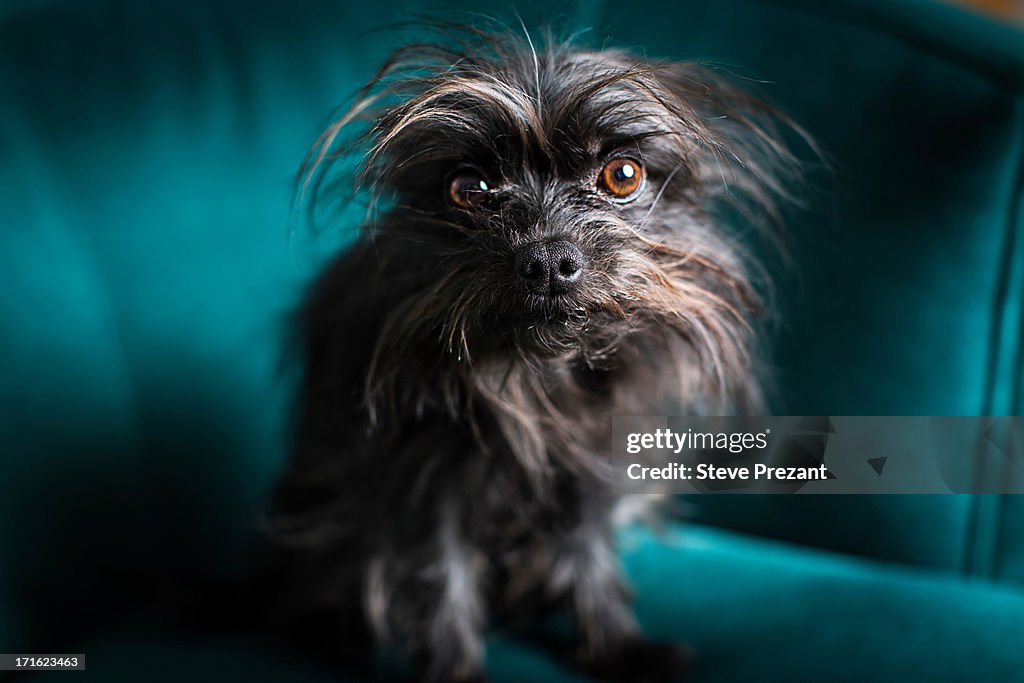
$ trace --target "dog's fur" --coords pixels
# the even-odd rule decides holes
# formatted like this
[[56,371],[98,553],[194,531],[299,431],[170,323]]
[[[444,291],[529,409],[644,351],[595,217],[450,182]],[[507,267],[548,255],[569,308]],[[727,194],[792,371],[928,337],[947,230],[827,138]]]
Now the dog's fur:
[[[578,665],[599,676],[634,681],[669,680],[679,673],[680,658],[673,647],[646,641],[638,632],[616,561],[611,517],[618,499],[609,485],[611,415],[751,411],[760,405],[751,320],[760,306],[754,266],[744,247],[750,225],[772,219],[790,154],[778,139],[770,110],[698,64],[650,62],[620,51],[588,51],[555,42],[538,51],[529,40],[465,29],[438,42],[399,49],[316,145],[303,171],[303,190],[324,192],[328,162],[357,150],[363,155],[360,179],[382,209],[315,284],[302,310],[298,329],[303,368],[294,456],[275,509],[276,538],[289,547],[293,608],[335,612],[351,629],[340,640],[365,637],[402,644],[419,660],[427,681],[482,681],[483,634],[489,620],[517,620],[551,607],[566,608],[578,627]],[[528,242],[554,239],[571,241],[587,261],[580,285],[562,296],[538,297],[520,286],[512,267],[517,249]],[[614,203],[594,183],[603,164],[616,154],[638,159],[646,166],[646,185],[630,203]],[[452,204],[446,190],[451,174],[467,167],[485,176],[493,189],[484,205],[467,209]],[[362,120],[369,126],[346,146],[338,143]]]

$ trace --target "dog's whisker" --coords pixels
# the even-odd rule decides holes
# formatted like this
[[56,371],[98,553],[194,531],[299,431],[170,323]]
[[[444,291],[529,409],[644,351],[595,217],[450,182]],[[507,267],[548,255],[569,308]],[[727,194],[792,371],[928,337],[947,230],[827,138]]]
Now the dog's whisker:
[[647,212],[638,224],[637,231],[641,233],[647,225],[656,207],[675,176],[686,162],[681,162],[674,167],[664,181]]

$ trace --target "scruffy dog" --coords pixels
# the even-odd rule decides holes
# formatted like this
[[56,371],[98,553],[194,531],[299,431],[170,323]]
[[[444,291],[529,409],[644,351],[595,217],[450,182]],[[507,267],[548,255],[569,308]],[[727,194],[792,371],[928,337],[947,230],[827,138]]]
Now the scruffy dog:
[[679,648],[645,639],[638,630],[616,561],[612,514],[620,500],[611,488],[611,416],[632,414],[727,413],[756,409],[761,399],[752,365],[752,318],[759,306],[753,263],[746,252],[751,225],[771,216],[791,156],[778,140],[771,111],[697,64],[655,63],[616,50],[588,51],[553,41],[541,50],[524,38],[459,28],[433,43],[399,49],[311,151],[303,176],[310,189],[319,185],[331,160],[361,154],[360,186],[371,190],[378,212],[314,285],[301,312],[298,335],[303,363],[294,458],[282,484],[274,516],[277,536],[290,556],[290,604],[294,609],[334,613],[339,647],[395,642],[411,652],[425,681],[482,681],[484,628],[564,608],[578,629],[577,664],[595,677],[634,682],[676,680],[686,664]]

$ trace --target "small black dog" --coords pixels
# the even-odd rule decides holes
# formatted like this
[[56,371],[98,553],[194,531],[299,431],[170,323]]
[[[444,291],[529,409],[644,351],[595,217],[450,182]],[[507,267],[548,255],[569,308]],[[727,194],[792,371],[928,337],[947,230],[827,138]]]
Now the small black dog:
[[[579,630],[578,665],[598,677],[635,682],[673,680],[685,665],[679,648],[646,640],[639,633],[616,561],[612,515],[619,500],[610,487],[611,415],[672,413],[719,413],[756,410],[761,399],[753,368],[750,319],[759,307],[751,262],[737,228],[771,216],[792,156],[778,139],[772,111],[698,65],[652,63],[619,51],[587,51],[556,43],[539,51],[526,39],[459,28],[439,42],[400,48],[313,150],[302,177],[317,184],[329,161],[357,149],[364,153],[361,179],[384,209],[320,278],[305,304],[299,328],[303,369],[295,456],[281,488],[275,516],[278,536],[289,547],[292,609],[335,613],[339,647],[392,641],[410,649],[429,681],[482,681],[483,633],[489,620],[514,621],[554,608],[567,608]],[[338,139],[364,120],[363,133],[338,152]]]

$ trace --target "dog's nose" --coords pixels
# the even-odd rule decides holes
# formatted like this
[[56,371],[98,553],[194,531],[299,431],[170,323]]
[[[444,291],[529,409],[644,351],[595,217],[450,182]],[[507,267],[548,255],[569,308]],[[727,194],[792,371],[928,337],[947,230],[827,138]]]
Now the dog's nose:
[[550,289],[553,294],[559,294],[567,292],[573,288],[580,280],[584,270],[585,262],[583,254],[575,244],[567,241],[557,241],[547,244],[548,256],[548,265],[551,279]]
[[581,251],[573,243],[563,240],[549,242],[531,242],[519,248],[515,256],[514,269],[518,279],[531,293],[542,296],[564,294],[571,290],[580,280],[585,266],[585,260]]

